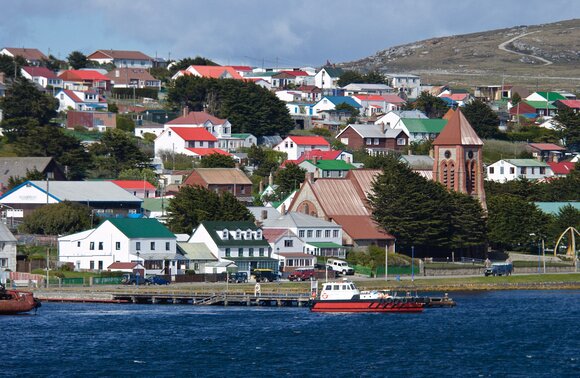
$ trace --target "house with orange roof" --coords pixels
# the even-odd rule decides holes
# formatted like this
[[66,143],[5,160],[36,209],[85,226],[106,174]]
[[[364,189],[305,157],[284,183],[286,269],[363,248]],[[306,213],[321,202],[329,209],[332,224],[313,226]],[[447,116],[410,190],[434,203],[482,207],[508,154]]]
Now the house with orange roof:
[[330,143],[322,137],[318,136],[294,136],[292,135],[287,137],[281,142],[273,148],[274,150],[286,153],[289,160],[296,160],[305,152],[313,150],[331,151]]
[[253,203],[252,188],[252,182],[243,171],[237,168],[197,168],[192,170],[188,177],[185,180],[182,185],[197,186],[203,187],[212,191],[221,192],[231,192],[239,201],[246,203]]
[[156,187],[149,182],[145,180],[112,180],[113,183],[139,198],[152,198],[156,197]]
[[95,70],[66,70],[59,75],[59,77],[63,82],[63,87],[66,89],[84,91],[90,89],[109,90],[111,86],[111,80],[106,76]]
[[350,96],[361,106],[360,111],[362,116],[371,117],[376,114],[381,114],[386,112],[386,102],[383,96],[379,95],[369,94],[358,94]]
[[155,140],[154,145],[155,156],[158,157],[164,153],[175,153],[198,157],[204,156],[203,151],[209,152],[211,148],[211,153],[215,153],[217,146],[218,139],[204,128],[200,127],[179,127],[175,126],[166,128]]
[[139,51],[117,50],[113,50],[98,50],[87,56],[87,59],[102,64],[106,64],[111,63],[118,67],[144,68],[144,69],[153,67],[153,58]]
[[242,77],[237,71],[237,70],[230,66],[212,66],[192,65],[185,69],[177,72],[172,76],[171,80],[175,80],[182,76],[194,76],[207,78],[222,79],[237,79],[241,81]]
[[48,57],[39,50],[34,48],[21,48],[5,47],[0,51],[0,55],[5,55],[13,58],[18,56],[23,58],[30,64],[36,66],[40,65],[44,60],[48,60]]

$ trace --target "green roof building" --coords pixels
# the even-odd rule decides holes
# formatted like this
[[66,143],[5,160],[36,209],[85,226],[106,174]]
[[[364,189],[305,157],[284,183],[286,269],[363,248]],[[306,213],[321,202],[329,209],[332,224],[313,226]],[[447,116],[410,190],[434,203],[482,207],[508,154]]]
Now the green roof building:
[[298,165],[308,171],[306,172],[314,173],[314,177],[321,178],[341,178],[346,176],[346,173],[350,170],[357,168],[353,165],[348,163],[343,160],[305,160]]
[[393,127],[396,129],[403,129],[409,136],[409,142],[434,139],[439,135],[447,123],[447,120],[443,119],[432,119],[410,118],[401,118],[399,122]]

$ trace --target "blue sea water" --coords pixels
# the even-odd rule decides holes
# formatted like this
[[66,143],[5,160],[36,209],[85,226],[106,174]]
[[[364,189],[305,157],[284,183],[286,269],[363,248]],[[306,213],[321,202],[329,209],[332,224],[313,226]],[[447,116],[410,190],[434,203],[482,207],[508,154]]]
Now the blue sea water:
[[267,377],[273,376],[354,377],[418,376],[477,377],[499,376],[526,377],[534,376],[549,377],[580,377],[580,291],[503,291],[497,292],[453,293],[458,306],[450,309],[427,309],[423,314],[331,314],[311,313],[307,308],[203,307],[188,305],[78,304],[44,303],[36,315],[0,316],[0,376],[39,377],[100,376],[104,377],[131,376]]

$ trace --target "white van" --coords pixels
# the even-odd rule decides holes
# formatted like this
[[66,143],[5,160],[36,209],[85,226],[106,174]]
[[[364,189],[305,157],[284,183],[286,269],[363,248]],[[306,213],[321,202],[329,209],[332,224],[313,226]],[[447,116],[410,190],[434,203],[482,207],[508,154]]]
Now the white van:
[[328,269],[335,271],[343,275],[354,275],[354,269],[348,265],[349,264],[345,261],[337,259],[329,259],[326,261],[326,265]]

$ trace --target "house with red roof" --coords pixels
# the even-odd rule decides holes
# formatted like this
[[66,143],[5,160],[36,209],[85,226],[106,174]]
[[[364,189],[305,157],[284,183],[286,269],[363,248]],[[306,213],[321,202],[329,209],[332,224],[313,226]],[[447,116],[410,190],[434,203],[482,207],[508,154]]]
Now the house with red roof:
[[551,169],[555,177],[564,177],[571,173],[575,168],[576,163],[568,161],[563,161],[561,162],[547,162]]
[[290,85],[297,86],[304,84],[313,84],[313,76],[310,76],[307,72],[299,70],[288,70],[278,72],[271,76],[272,87],[277,88],[286,88]]
[[49,87],[56,88],[62,88],[63,84],[62,80],[52,71],[47,68],[43,67],[33,66],[26,66],[21,68],[21,75],[25,78],[45,88]]
[[273,148],[274,150],[286,153],[289,160],[297,160],[304,152],[314,150],[331,151],[330,143],[322,137],[318,136],[294,136],[292,135],[287,137],[281,142]]
[[179,127],[175,126],[166,128],[155,140],[154,144],[155,156],[158,157],[164,153],[172,153],[183,154],[196,157],[201,157],[213,153],[229,154],[224,151],[217,151],[217,145],[218,139],[209,132],[204,127]]
[[299,164],[306,160],[312,160],[316,159],[321,160],[342,160],[350,164],[353,160],[353,156],[351,153],[341,150],[331,150],[325,151],[316,149],[314,150],[305,151],[298,159],[294,160],[287,160],[281,164],[282,167],[289,163]]
[[146,68],[130,68],[124,67],[122,68],[116,68],[105,75],[111,80],[111,83],[114,88],[153,88],[158,90],[161,89],[161,81],[152,76]]
[[336,137],[339,141],[353,150],[365,149],[368,153],[373,155],[396,151],[401,151],[407,148],[409,137],[403,129],[391,129],[382,124],[350,124],[338,133]]
[[59,75],[59,77],[63,82],[63,87],[67,89],[84,91],[90,89],[109,90],[111,85],[111,80],[106,76],[95,70],[66,70]]
[[213,66],[191,65],[187,69],[178,71],[172,76],[171,80],[175,80],[182,76],[194,76],[207,78],[224,79],[237,79],[241,81],[242,77],[237,71],[237,70],[230,66]]
[[451,102],[457,103],[458,106],[463,106],[468,103],[472,101],[474,98],[470,93],[466,92],[454,93],[450,90],[446,90],[441,93],[438,97],[451,100]]
[[319,88],[313,85],[301,85],[301,86],[296,89],[296,90],[300,92],[302,96],[302,100],[309,102],[316,102],[321,100],[322,96],[322,90]]
[[48,60],[48,57],[39,50],[34,48],[20,48],[6,47],[0,50],[0,55],[4,55],[9,56],[13,58],[19,56],[23,58],[30,64],[36,66],[40,65],[44,60]]
[[98,50],[87,56],[88,60],[94,61],[100,64],[107,64],[111,63],[118,67],[143,68],[145,69],[153,67],[153,63],[154,59],[147,55],[139,51],[117,50]]
[[156,187],[148,181],[144,180],[112,180],[113,183],[120,187],[124,189],[135,196],[141,198],[152,198],[156,197]]
[[55,96],[59,102],[58,112],[72,110],[80,111],[101,110],[107,110],[108,106],[107,102],[95,91],[91,90],[84,91],[64,89],[61,89]]
[[571,110],[576,113],[580,112],[580,100],[575,99],[573,100],[558,100],[554,102],[554,104],[558,109],[559,110],[567,109]]
[[108,129],[116,128],[116,114],[111,112],[101,111],[94,111],[86,110],[82,111],[70,110],[66,114],[66,127],[69,129],[74,129],[81,126],[89,130],[95,130],[100,132],[104,132]]
[[565,148],[552,143],[530,143],[527,145],[527,149],[531,152],[534,158],[541,161],[548,162],[556,162],[560,160],[566,150]]

